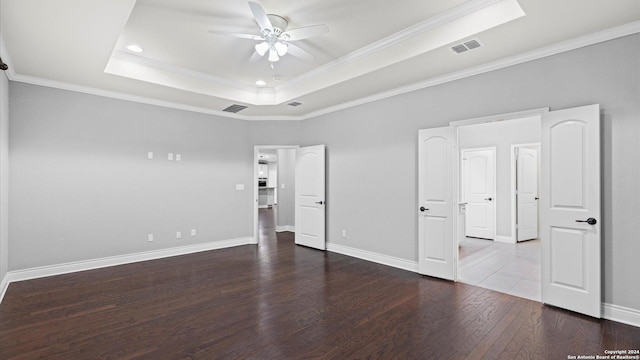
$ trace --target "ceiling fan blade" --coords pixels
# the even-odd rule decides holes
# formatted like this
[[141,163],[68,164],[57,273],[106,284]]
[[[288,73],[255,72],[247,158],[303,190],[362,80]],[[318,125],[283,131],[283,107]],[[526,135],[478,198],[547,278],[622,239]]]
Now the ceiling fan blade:
[[210,30],[209,32],[210,34],[228,36],[232,37],[248,39],[260,41],[258,40],[264,40],[264,38],[258,35],[247,34],[237,33],[226,32],[220,31]]
[[300,40],[316,36],[329,32],[329,27],[325,24],[318,24],[320,25],[315,25],[293,29],[288,31],[284,32],[280,37],[287,40],[287,41],[291,41]]
[[288,49],[287,53],[291,55],[306,61],[312,61],[314,58],[314,56],[310,54],[310,53],[295,45],[288,43]]
[[254,17],[259,26],[261,30],[265,30],[273,31],[273,27],[263,7],[257,2],[249,1],[248,3],[250,7]]
[[256,51],[255,50],[249,60],[251,62],[256,62],[262,59],[262,55],[261,55]]

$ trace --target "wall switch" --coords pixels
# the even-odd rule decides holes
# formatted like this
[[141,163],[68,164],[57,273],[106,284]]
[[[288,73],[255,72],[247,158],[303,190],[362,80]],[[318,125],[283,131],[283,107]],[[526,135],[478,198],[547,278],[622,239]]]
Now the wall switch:
[[285,185],[283,182],[281,185],[281,189],[285,189]]
[[152,242],[154,237],[153,234],[148,234],[147,236],[147,240],[148,242]]
[[196,236],[196,229],[191,229],[191,236]]
[[236,184],[236,190],[239,191],[244,191],[245,189],[245,185],[243,184]]
[[345,238],[347,237],[347,233],[346,229],[344,229],[341,231],[341,235],[344,239]]
[[147,154],[147,158],[149,159],[153,159],[153,152],[148,152]]
[[174,154],[172,153],[168,153],[168,159],[169,161],[173,161],[174,157]]
[[179,231],[177,232],[176,233],[176,239],[181,239],[181,232]]
[[176,154],[175,156],[175,160],[177,161],[181,161],[181,154]]

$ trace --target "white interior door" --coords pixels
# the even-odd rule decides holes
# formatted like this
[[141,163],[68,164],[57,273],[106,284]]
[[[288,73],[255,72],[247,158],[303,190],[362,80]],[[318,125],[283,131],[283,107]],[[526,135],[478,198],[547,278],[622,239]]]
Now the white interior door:
[[596,317],[600,317],[601,296],[601,275],[600,252],[601,246],[600,219],[600,129],[599,104],[582,107],[550,112],[542,116],[542,189],[540,203],[542,262],[542,299],[544,303],[564,308]]
[[495,231],[495,148],[490,149],[472,149],[462,151],[463,181],[463,201],[467,203],[466,206],[465,232],[466,236],[489,239],[494,239]]
[[419,130],[419,149],[418,162],[419,174],[418,178],[419,204],[418,214],[419,228],[419,273],[427,275],[451,280],[455,280],[455,246],[453,234],[453,168],[452,164],[453,144],[453,130],[449,127]]
[[322,145],[297,148],[296,154],[295,177],[295,243],[301,245],[307,246],[323,250],[326,250],[325,239],[325,146]]
[[538,153],[537,149],[519,147],[516,148],[517,154],[517,172],[516,177],[517,191],[516,195],[517,213],[517,241],[521,241],[535,239],[538,237]]

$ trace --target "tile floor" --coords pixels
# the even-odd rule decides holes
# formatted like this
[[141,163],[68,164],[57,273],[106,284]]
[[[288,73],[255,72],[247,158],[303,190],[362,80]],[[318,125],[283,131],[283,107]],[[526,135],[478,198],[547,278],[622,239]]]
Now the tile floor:
[[527,241],[516,244],[509,244],[474,238],[467,238],[459,244],[459,258],[458,277],[461,282],[541,302],[541,276],[540,253],[540,239]]

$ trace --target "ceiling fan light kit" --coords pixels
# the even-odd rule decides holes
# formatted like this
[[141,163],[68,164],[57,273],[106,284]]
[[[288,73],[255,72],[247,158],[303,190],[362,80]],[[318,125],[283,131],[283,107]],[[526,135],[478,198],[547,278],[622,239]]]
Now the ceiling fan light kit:
[[[284,17],[273,14],[267,14],[263,7],[258,3],[250,0],[248,3],[252,13],[260,29],[260,35],[242,34],[213,31],[209,32],[213,34],[218,34],[253,40],[262,41],[255,45],[255,52],[261,56],[265,56],[268,52],[268,60],[273,63],[288,53],[304,60],[312,60],[313,56],[305,50],[290,43],[290,42],[304,39],[323,34],[329,31],[328,27],[324,24],[314,25],[286,31],[288,26],[288,22]],[[293,53],[288,51],[292,49]]]

